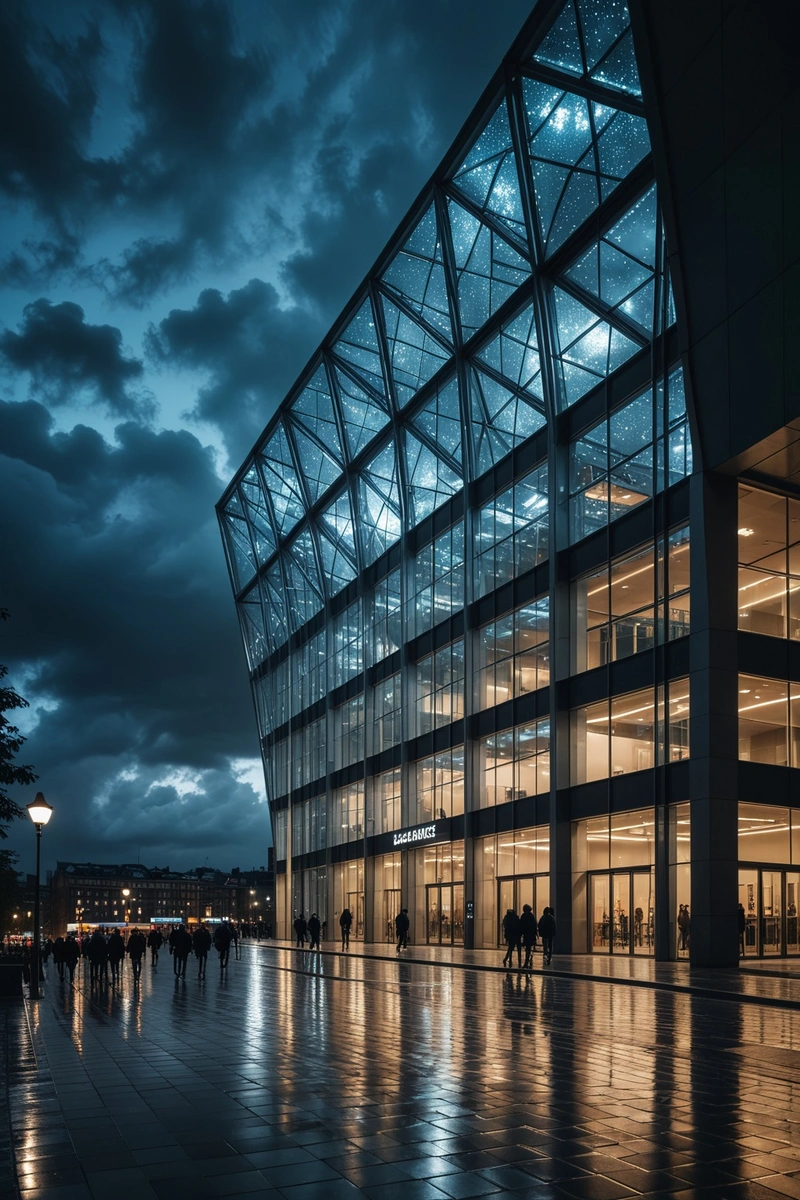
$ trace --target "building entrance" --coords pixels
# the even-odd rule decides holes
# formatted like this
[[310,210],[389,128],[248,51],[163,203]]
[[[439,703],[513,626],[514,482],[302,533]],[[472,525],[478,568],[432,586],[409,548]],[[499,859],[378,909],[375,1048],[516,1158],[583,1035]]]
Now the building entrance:
[[439,944],[454,944],[463,945],[464,935],[464,884],[434,884],[426,886],[426,939],[428,943]]
[[383,932],[384,940],[390,943],[395,941],[395,918],[402,909],[402,893],[400,889],[384,889],[384,913]]
[[357,940],[363,940],[364,934],[364,892],[351,892],[346,894],[346,903],[353,917],[353,922],[351,930],[351,936]]
[[739,875],[739,900],[745,911],[744,952],[745,957],[770,957],[800,954],[800,941],[798,937],[798,906],[800,902],[800,871],[766,867],[740,868]]
[[592,873],[589,882],[590,921],[589,925],[590,951],[602,953],[653,955],[654,905],[652,872],[648,869]]
[[550,875],[526,875],[498,879],[498,908],[497,946],[503,946],[502,920],[510,907],[520,916],[524,904],[530,904],[537,919],[542,915],[543,909],[550,904]]

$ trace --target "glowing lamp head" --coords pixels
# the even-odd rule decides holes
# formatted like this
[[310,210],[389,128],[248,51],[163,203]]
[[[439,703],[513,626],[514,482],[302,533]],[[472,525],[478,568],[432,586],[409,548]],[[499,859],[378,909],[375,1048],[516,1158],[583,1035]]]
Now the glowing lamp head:
[[46,801],[44,795],[39,791],[35,797],[33,802],[27,805],[27,811],[33,823],[37,826],[44,826],[48,823],[53,811],[53,807]]

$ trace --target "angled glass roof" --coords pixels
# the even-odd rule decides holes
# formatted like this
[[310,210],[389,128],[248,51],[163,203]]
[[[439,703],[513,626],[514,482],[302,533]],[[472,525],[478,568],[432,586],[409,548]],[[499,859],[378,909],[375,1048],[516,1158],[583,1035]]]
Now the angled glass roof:
[[295,421],[316,438],[331,456],[343,463],[344,458],[334,411],[334,407],[324,367],[320,366],[310,381],[293,403],[290,410]]
[[239,489],[243,504],[243,510],[248,520],[252,542],[259,567],[269,560],[278,545],[269,509],[269,505],[256,466],[252,465],[241,483]]
[[605,87],[641,98],[641,89],[635,57],[628,8],[624,0],[568,0],[533,56],[535,61],[579,77],[586,77]]
[[389,413],[383,403],[379,402],[374,393],[359,385],[343,370],[336,367],[336,377],[339,391],[341,411],[348,451],[348,457],[351,461],[390,421]]
[[419,317],[452,344],[453,338],[448,295],[443,264],[441,241],[436,218],[435,206],[432,202],[381,277],[383,285],[405,301]]
[[488,215],[498,221],[526,247],[528,239],[524,218],[517,168],[506,104],[503,100],[453,176],[452,183],[484,215]]
[[385,386],[379,348],[379,341],[370,299],[367,297],[333,348],[335,353],[350,364],[365,381],[381,396],[385,396]]
[[403,407],[415,394],[451,357],[451,353],[421,325],[384,295],[382,301],[390,369],[398,402]]
[[493,368],[520,388],[527,390],[544,404],[541,376],[541,362],[536,331],[535,311],[531,303],[521,313],[504,324],[495,338],[479,351],[477,357],[485,364]]
[[521,442],[531,436],[547,423],[542,409],[510,388],[474,367],[470,374],[471,396],[471,424],[475,475],[483,474]]
[[276,527],[279,536],[285,536],[298,522],[304,514],[305,508],[301,487],[296,473],[286,433],[282,423],[278,423],[272,435],[260,452],[259,461],[265,484],[271,497]]
[[261,591],[264,611],[269,613],[269,620],[266,624],[266,633],[270,651],[275,651],[286,642],[289,634],[283,581],[280,562],[276,560],[261,577]]
[[458,300],[462,331],[462,335],[465,339],[484,325],[487,320],[530,275],[531,267],[524,257],[493,229],[478,219],[457,202],[450,198],[448,206],[457,279]]
[[316,559],[314,543],[309,529],[305,527],[285,550],[284,567],[288,610],[293,632],[301,627],[323,606],[323,593]]
[[364,565],[369,565],[401,537],[400,499],[397,457],[393,439],[363,468],[358,481],[358,517]]
[[405,446],[409,499],[409,526],[413,527],[428,516],[452,495],[463,487],[463,477],[410,431],[406,431]]
[[426,437],[432,445],[445,452],[452,461],[454,466],[460,467],[462,463],[462,426],[458,384],[455,378],[439,387],[433,397],[420,409],[415,413],[411,422],[414,428]]
[[564,407],[570,406],[634,354],[641,347],[600,317],[592,310],[561,288],[556,287],[554,291],[556,322],[559,350],[557,359],[560,364],[563,389],[561,400]]

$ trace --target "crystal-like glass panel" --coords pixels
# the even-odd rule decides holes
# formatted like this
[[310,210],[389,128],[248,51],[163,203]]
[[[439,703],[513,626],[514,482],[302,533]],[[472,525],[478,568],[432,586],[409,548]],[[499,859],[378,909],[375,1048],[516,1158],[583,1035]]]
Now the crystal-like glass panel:
[[288,627],[284,589],[280,563],[276,560],[261,579],[262,600],[265,616],[265,628],[270,650],[274,651],[286,642],[288,635]]
[[431,442],[446,451],[449,456],[459,463],[462,463],[462,430],[457,379],[453,379],[438,388],[432,399],[413,416],[412,425],[427,435]]
[[323,605],[322,592],[312,539],[309,529],[304,529],[287,549],[284,562],[287,594],[288,608],[293,630],[300,629]]
[[336,374],[341,400],[341,408],[350,460],[354,458],[375,435],[389,423],[389,416],[384,407],[378,403],[372,394],[357,384],[344,372],[337,368]]
[[256,582],[238,604],[241,620],[243,637],[251,671],[266,657],[267,651],[264,617],[258,585]]
[[463,479],[447,464],[426,445],[407,431],[405,441],[407,474],[409,491],[409,524],[412,528],[463,487]]
[[305,509],[300,486],[294,467],[286,433],[281,422],[277,427],[260,453],[260,463],[263,476],[271,498],[279,535],[284,536],[294,527],[304,514]]
[[401,406],[405,405],[415,394],[442,366],[450,357],[450,353],[424,328],[412,319],[386,296],[381,296],[382,300],[390,367],[398,401]]
[[485,129],[480,135],[453,177],[453,184],[481,210],[498,220],[524,244],[528,244],[512,140],[505,102],[501,102]]
[[240,491],[258,564],[263,565],[275,551],[277,543],[267,503],[256,467],[252,465],[240,485]]
[[348,557],[357,563],[357,556],[355,538],[355,531],[349,493],[345,491],[339,495],[336,499],[321,515],[321,521],[335,542],[341,542]]
[[473,369],[470,373],[472,432],[475,475],[481,475],[519,444],[546,424],[544,413],[509,387],[503,385],[491,377]]
[[[256,573],[256,563],[245,520],[233,516],[227,511],[223,518],[222,526],[236,589],[237,591]],[[237,507],[242,508],[237,498]],[[229,502],[228,511],[232,507]]]
[[299,462],[309,495],[309,499],[312,504],[342,476],[342,470],[340,464],[326,452],[316,440],[299,428],[294,428],[293,433]]
[[563,386],[562,402],[563,408],[572,405],[588,391],[634,354],[640,347],[600,318],[574,297],[557,287],[554,291],[559,350],[558,359],[560,363]]
[[420,317],[451,342],[453,337],[442,257],[442,251],[434,204],[432,203],[382,276],[382,283],[405,299]]
[[499,335],[478,353],[477,357],[510,380],[521,389],[529,391],[544,404],[541,379],[541,364],[536,331],[534,310],[531,304],[517,316],[503,325]]
[[322,444],[339,460],[343,462],[343,454],[334,413],[333,403],[324,367],[320,366],[309,383],[292,404],[291,412],[296,421],[300,422]]
[[322,528],[318,528],[317,533],[321,559],[325,580],[326,591],[331,598],[336,595],[356,577],[356,569],[349,556],[345,553],[341,542],[333,539]]
[[378,337],[370,299],[367,297],[335,346],[334,351],[338,356],[348,361],[369,384],[381,395],[386,395],[380,356]]
[[462,332],[465,339],[475,332],[530,275],[530,264],[491,228],[480,221],[455,201],[449,199],[448,206],[458,284],[458,295]]
[[366,466],[359,479],[358,492],[359,522],[364,564],[369,565],[400,538],[401,529],[399,491],[395,446],[393,440]]
[[641,90],[635,58],[627,4],[622,0],[569,0],[535,52],[534,60],[577,77],[589,76],[594,82],[606,87],[640,97]]

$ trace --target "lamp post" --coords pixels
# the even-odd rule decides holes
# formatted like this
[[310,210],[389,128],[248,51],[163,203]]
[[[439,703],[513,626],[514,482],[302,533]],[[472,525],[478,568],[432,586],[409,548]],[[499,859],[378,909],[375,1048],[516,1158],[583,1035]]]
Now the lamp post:
[[36,873],[33,940],[31,958],[31,980],[29,992],[30,999],[39,999],[40,943],[40,859],[41,837],[42,828],[48,823],[53,811],[42,793],[38,792],[31,804],[27,805],[27,811],[36,829],[37,840],[36,845]]
[[130,896],[130,889],[126,887],[122,889],[123,903],[123,914],[126,926],[127,927],[129,923],[130,911],[128,904],[128,899]]

